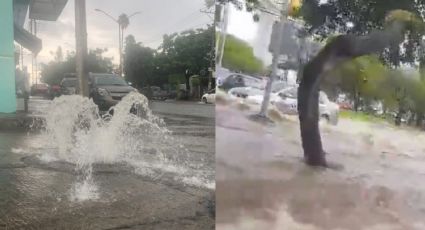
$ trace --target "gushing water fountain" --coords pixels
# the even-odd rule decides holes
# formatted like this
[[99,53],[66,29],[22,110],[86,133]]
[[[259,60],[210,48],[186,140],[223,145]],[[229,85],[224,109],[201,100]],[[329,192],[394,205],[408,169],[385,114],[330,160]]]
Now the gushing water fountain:
[[190,162],[190,153],[171,135],[171,131],[167,129],[163,120],[153,114],[149,108],[147,98],[139,93],[133,92],[124,97],[113,109],[113,115],[108,114],[101,116],[97,107],[92,100],[77,95],[63,96],[55,99],[48,109],[45,115],[45,143],[50,151],[42,154],[40,159],[68,162],[74,164],[77,175],[77,181],[73,186],[71,193],[71,200],[80,201],[90,199],[95,199],[99,197],[99,190],[93,177],[94,165],[99,164],[107,164],[111,165],[122,163],[129,165],[134,168],[135,173],[155,177],[161,176],[165,173],[173,173],[174,177],[183,182],[194,180],[201,181],[208,187],[212,184],[202,174],[201,166]]

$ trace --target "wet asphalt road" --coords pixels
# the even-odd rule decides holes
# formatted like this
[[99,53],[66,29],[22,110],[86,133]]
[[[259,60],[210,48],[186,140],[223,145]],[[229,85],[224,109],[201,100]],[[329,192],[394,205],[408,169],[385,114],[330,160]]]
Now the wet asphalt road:
[[[0,190],[0,229],[214,229],[215,223],[215,199],[214,190],[207,187],[186,185],[172,179],[173,175],[153,178],[136,174],[126,166],[104,167],[94,172],[94,178],[100,189],[100,199],[78,203],[69,201],[69,192],[78,175],[74,172],[73,167],[66,164],[39,164],[30,153],[25,152],[26,146],[37,142],[38,134],[29,134],[18,132],[0,132]],[[152,102],[154,113],[163,118],[175,137],[189,150],[203,159],[205,171],[209,172],[208,176],[213,182],[215,173],[215,129],[214,106],[195,103]],[[37,98],[35,103],[30,104],[30,108],[42,109],[49,102]]]
[[[211,118],[215,118],[215,106],[212,104],[205,104],[201,102],[193,101],[176,101],[150,101],[150,107],[154,113],[159,113],[177,115],[186,116],[190,116]],[[40,97],[31,97],[29,104],[29,109],[30,113],[36,114],[41,114],[48,106],[51,101],[44,99]]]

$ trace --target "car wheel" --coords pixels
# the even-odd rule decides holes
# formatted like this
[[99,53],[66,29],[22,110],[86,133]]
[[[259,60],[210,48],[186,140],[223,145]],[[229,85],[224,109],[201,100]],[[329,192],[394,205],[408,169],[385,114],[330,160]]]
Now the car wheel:
[[328,115],[324,114],[320,116],[320,118],[319,122],[321,123],[325,123],[329,124],[330,123],[330,119]]

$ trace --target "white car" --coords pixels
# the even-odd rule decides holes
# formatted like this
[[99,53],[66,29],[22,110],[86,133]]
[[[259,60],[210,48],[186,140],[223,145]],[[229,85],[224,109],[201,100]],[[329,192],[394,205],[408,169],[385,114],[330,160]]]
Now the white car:
[[213,89],[211,90],[202,96],[202,102],[204,102],[206,104],[211,103],[215,103],[215,89]]
[[[277,93],[277,99],[271,101],[276,107],[276,108],[283,113],[293,115],[298,114],[297,90],[297,87],[287,88]],[[320,91],[319,96],[319,114],[321,119],[325,119],[328,122],[334,125],[338,123],[339,110],[339,106],[335,103],[330,101],[327,96],[323,91]]]

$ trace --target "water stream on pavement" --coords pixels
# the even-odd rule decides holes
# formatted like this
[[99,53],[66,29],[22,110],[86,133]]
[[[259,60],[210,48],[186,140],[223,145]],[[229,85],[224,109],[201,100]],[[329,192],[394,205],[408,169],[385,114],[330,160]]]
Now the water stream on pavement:
[[216,108],[217,138],[216,157],[217,171],[217,229],[276,229],[343,230],[371,229],[400,230],[408,229],[417,230],[425,229],[425,186],[423,182],[425,178],[425,149],[424,145],[425,135],[423,131],[395,126],[385,123],[360,122],[342,118],[337,126],[321,124],[321,131],[324,148],[328,153],[327,158],[330,162],[340,164],[343,168],[336,170],[318,170],[305,166],[302,161],[302,150],[298,122],[296,118],[286,117],[272,125],[266,126],[251,122],[246,117],[252,112],[242,112],[220,105]]

